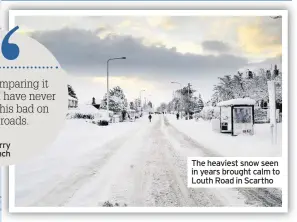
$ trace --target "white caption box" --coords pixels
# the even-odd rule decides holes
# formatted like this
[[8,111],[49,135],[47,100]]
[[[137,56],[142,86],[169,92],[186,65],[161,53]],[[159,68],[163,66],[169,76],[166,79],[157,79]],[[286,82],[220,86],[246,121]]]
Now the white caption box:
[[284,174],[285,170],[282,158],[278,157],[274,158],[268,157],[250,157],[246,158],[230,157],[188,157],[188,187],[195,188],[207,188],[214,187],[218,188],[235,187],[282,187],[283,182],[287,180],[287,175]]

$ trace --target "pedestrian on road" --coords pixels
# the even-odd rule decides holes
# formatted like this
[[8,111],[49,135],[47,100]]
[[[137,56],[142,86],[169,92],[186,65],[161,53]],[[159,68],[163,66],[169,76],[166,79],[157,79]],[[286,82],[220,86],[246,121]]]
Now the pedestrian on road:
[[150,113],[148,117],[150,122],[151,122],[152,116]]
[[176,116],[177,120],[179,120],[179,113],[177,113]]

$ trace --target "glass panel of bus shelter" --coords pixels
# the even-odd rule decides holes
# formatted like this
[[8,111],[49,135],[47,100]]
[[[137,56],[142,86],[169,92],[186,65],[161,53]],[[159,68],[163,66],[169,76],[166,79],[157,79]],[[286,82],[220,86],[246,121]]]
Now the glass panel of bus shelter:
[[246,107],[242,106],[244,107],[234,107],[233,112],[233,122],[234,126],[233,133],[234,135],[245,134],[253,134],[253,124],[252,107]]
[[221,107],[221,124],[223,123],[227,123],[227,130],[230,131],[231,131],[231,107]]

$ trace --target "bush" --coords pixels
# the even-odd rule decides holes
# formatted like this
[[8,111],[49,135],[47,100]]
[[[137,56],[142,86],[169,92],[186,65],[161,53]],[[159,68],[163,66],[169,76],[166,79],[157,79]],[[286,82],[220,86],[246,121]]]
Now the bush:
[[268,114],[269,110],[267,109],[263,109],[259,107],[258,109],[258,107],[254,109],[254,113],[255,123],[265,123],[269,122]]
[[[102,206],[105,207],[121,207],[121,205],[118,203],[112,204],[111,202],[107,201],[105,201]],[[122,206],[125,207],[127,207],[127,205],[125,202]]]
[[108,201],[107,201],[105,202],[104,202],[102,206],[105,207],[113,207],[113,204]]
[[68,118],[73,119],[86,119],[93,120],[94,118],[95,117],[91,114],[76,113],[72,114],[70,114],[69,113]]
[[218,107],[206,106],[208,107],[204,107],[201,112],[197,115],[197,118],[202,118],[204,120],[219,119],[220,117],[220,111],[219,107]]

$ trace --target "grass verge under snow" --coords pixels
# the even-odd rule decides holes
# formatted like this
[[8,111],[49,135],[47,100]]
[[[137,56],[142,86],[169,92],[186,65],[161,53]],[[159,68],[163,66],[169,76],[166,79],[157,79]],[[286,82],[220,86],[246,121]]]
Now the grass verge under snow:
[[277,145],[272,145],[271,140],[271,133],[269,124],[256,124],[254,129],[255,134],[252,136],[246,135],[232,136],[229,134],[223,134],[212,130],[210,121],[198,120],[200,121],[181,119],[177,121],[175,115],[169,115],[169,114],[165,116],[173,126],[181,132],[187,135],[194,140],[204,147],[208,149],[221,156],[229,156],[252,157],[280,157],[282,154],[282,125],[281,123],[277,125],[278,129]]

